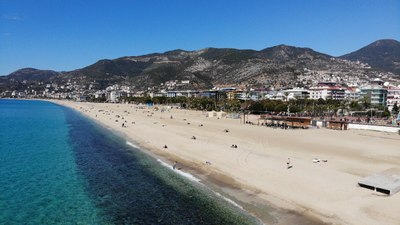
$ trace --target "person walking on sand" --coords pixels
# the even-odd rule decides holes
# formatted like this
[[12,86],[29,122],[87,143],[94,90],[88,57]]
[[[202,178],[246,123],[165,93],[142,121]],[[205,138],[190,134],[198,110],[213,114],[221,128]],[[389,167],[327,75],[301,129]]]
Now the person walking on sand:
[[173,165],[173,169],[175,170],[178,162],[176,160]]
[[287,169],[289,169],[293,166],[289,165],[292,163],[291,162],[289,157],[288,160],[286,164],[287,164]]

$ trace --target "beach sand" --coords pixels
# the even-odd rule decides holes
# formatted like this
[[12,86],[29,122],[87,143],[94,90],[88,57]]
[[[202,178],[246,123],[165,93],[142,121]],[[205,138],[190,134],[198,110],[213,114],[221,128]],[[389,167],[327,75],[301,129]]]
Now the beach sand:
[[[242,123],[240,119],[218,118],[207,118],[203,112],[178,109],[172,109],[162,112],[145,107],[141,109],[136,105],[129,104],[83,103],[67,101],[52,101],[58,104],[70,107],[124,135],[146,152],[171,163],[177,161],[182,170],[196,175],[205,183],[223,192],[239,202],[247,210],[261,219],[267,224],[353,224],[374,225],[379,224],[400,225],[400,193],[389,196],[358,187],[357,182],[364,177],[387,169],[400,167],[400,134],[356,130],[340,131],[324,129],[292,130],[275,129]],[[327,162],[312,163],[314,158],[326,159]],[[287,159],[290,158],[292,168],[287,169]],[[232,143],[238,148],[231,148]],[[256,122],[256,117],[251,118]]]

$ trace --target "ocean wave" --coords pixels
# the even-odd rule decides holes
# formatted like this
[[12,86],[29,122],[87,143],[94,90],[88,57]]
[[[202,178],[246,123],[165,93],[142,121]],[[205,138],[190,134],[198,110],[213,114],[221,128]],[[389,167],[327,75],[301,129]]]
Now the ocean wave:
[[128,141],[126,141],[126,144],[130,146],[135,148],[140,149],[140,147]]
[[[174,171],[180,175],[191,180],[197,182],[199,182],[202,181],[191,174],[190,173],[186,173],[180,170],[174,170],[171,165],[170,165],[163,161],[159,159],[156,160],[162,165]],[[214,194],[223,199],[234,206],[243,210],[244,210],[242,206],[241,206],[237,203],[231,199],[230,199],[215,191],[210,190],[214,193]]]
[[244,210],[242,206],[241,206],[231,199],[228,198],[224,196],[219,193],[214,191],[214,193],[218,196],[222,198],[226,201],[235,206],[243,210]]
[[171,165],[168,164],[159,159],[156,160],[162,165],[172,170],[178,174],[188,179],[196,182],[200,182],[201,180],[192,175],[192,174],[184,172],[180,170],[174,170]]
[[[202,183],[199,182],[202,181],[198,178],[189,173],[184,172],[181,170],[179,170],[173,169],[172,165],[169,164],[159,159],[156,160],[163,166],[186,178],[192,181],[202,184]],[[219,193],[215,191],[212,191],[214,194],[223,199],[234,206],[240,209],[244,210],[242,206],[241,206],[237,203],[231,199],[226,197]],[[126,144],[132,147],[137,148],[139,149],[140,147],[128,141],[126,141]]]

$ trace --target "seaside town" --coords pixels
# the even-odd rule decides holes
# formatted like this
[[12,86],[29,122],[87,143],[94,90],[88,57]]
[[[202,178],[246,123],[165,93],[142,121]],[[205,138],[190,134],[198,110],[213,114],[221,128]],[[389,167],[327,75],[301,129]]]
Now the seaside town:
[[263,0],[241,1],[218,0],[188,1],[28,1],[15,0],[0,2],[0,225],[39,224],[214,225],[400,225],[400,0],[367,1],[360,0],[317,1]]
[[[122,103],[131,102],[151,104],[169,104],[176,103],[185,108],[192,108],[204,110],[237,111],[247,110],[251,112],[269,112],[301,115],[306,116],[346,116],[353,119],[357,117],[364,122],[382,125],[399,126],[400,122],[399,108],[400,104],[400,85],[397,86],[379,78],[376,78],[362,84],[330,81],[317,82],[308,88],[298,87],[277,90],[254,88],[247,87],[243,88],[231,87],[217,87],[207,90],[184,89],[190,84],[190,80],[172,80],[150,88],[146,91],[136,91],[131,86],[115,84],[100,90],[99,82],[94,81],[87,85],[82,85],[74,81],[48,83],[25,80],[21,82],[27,87],[24,91],[8,90],[0,93],[1,98],[31,98],[66,99],[81,102],[95,102]],[[199,104],[191,104],[197,100],[204,100]],[[269,106],[264,102],[276,102]],[[326,107],[319,107],[322,103]]]

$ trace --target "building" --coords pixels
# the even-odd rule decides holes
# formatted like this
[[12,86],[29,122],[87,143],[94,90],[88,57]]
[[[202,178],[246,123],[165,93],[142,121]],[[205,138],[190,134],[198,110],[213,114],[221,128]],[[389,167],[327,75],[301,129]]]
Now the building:
[[90,98],[88,96],[84,95],[77,95],[76,97],[75,95],[75,100],[79,102],[85,102]]
[[296,99],[305,99],[309,98],[309,91],[303,88],[293,88],[295,89],[284,90],[283,92],[286,97],[287,100]]
[[394,105],[397,103],[397,106],[400,107],[400,87],[389,86],[387,90],[387,99],[386,104],[390,112],[391,111],[392,111]]
[[[249,100],[250,98],[250,94],[246,91],[242,90],[239,90],[235,91],[233,95],[233,99],[244,100]],[[228,93],[230,93],[229,91]],[[228,95],[229,97],[229,94]]]
[[227,98],[226,92],[217,90],[210,90],[208,91],[204,91],[200,93],[200,97],[205,97],[213,99],[217,102],[224,100]]
[[166,93],[166,97],[187,97],[189,98],[193,97],[197,97],[199,93],[199,91],[193,90],[183,90],[181,91],[167,91]]
[[265,100],[266,99],[275,100],[285,101],[286,100],[286,96],[283,91],[275,92],[277,91],[272,91],[264,95]]
[[109,92],[107,96],[107,100],[110,102],[117,103],[115,102],[119,102],[120,95],[121,96],[119,91],[113,91]]
[[104,96],[105,94],[105,92],[103,91],[97,91],[94,93],[94,97],[96,98],[100,98]]
[[335,82],[321,82],[315,87],[311,87],[310,90],[310,99],[316,99],[314,100],[320,99],[320,98],[325,100],[329,99],[338,100],[344,100],[345,98],[345,90],[342,86],[337,86]]
[[341,130],[347,130],[349,122],[348,122],[344,120],[329,120],[328,123],[327,127],[328,129]]
[[98,82],[95,81],[93,82],[89,85],[89,90],[99,90],[101,86]]
[[372,84],[370,85],[364,86],[360,88],[361,92],[361,96],[362,98],[366,98],[367,102],[373,105],[379,105],[386,106],[387,92],[387,91],[383,86],[374,84]]
[[295,128],[301,128],[305,129],[310,127],[311,125],[311,118],[309,117],[300,117],[280,116],[276,116],[262,115],[259,117],[265,121],[264,123],[268,126],[279,126]]
[[361,94],[360,89],[354,87],[350,87],[345,90],[345,99],[347,100],[354,101],[358,101],[360,97]]

